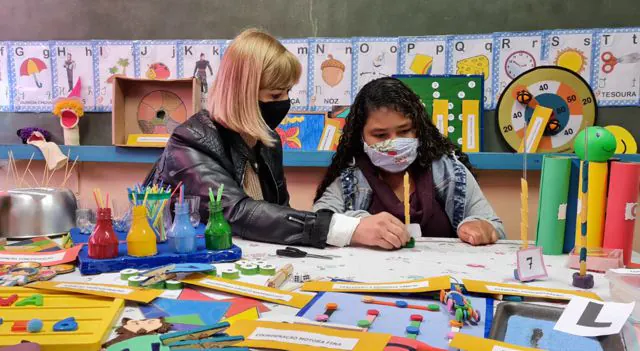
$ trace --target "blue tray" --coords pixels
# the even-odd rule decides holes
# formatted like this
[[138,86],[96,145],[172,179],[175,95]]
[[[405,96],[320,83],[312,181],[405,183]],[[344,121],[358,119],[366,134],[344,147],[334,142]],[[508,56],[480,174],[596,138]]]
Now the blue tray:
[[[230,262],[239,260],[242,256],[242,250],[234,244],[229,250],[210,251],[205,248],[204,236],[202,235],[205,226],[201,225],[195,230],[199,234],[196,239],[198,251],[190,254],[178,254],[170,251],[167,242],[163,243],[158,243],[158,254],[150,257],[133,257],[127,255],[126,237],[127,233],[121,232],[115,232],[121,242],[119,246],[119,257],[112,259],[93,259],[88,256],[88,247],[85,245],[80,251],[78,256],[80,273],[84,275],[89,275],[113,272],[117,272],[126,268],[147,269],[174,263],[207,263]],[[83,243],[87,243],[89,235],[81,234],[79,229],[75,228],[71,230],[72,241],[76,244]]]

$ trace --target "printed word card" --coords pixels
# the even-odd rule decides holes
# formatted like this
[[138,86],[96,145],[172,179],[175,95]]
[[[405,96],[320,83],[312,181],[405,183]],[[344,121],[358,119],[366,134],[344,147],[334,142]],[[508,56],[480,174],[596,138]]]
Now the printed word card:
[[398,38],[355,38],[353,46],[353,70],[352,87],[354,99],[358,92],[366,83],[379,78],[391,76],[397,73],[398,69],[398,49],[399,43]]
[[602,300],[599,296],[593,293],[586,291],[559,289],[542,288],[516,284],[509,284],[494,282],[490,282],[467,279],[463,279],[463,283],[466,289],[471,292],[500,295],[508,295],[530,297],[555,300],[570,300],[576,296],[594,299],[597,300]]
[[317,281],[305,282],[301,290],[305,291],[324,291],[347,292],[390,293],[408,293],[421,292],[436,291],[450,288],[450,276],[440,276],[431,278],[417,280],[397,282],[387,283],[361,283],[339,282]]
[[597,47],[593,74],[595,79],[594,88],[596,98],[601,106],[622,105],[637,104],[640,100],[639,96],[640,86],[640,28],[623,28],[621,29],[605,29],[597,35]]
[[10,48],[7,42],[0,42],[0,111],[6,111],[10,110],[11,100],[9,80],[9,52]]
[[[189,40],[187,41],[181,41],[178,47],[178,60],[179,64],[178,73],[179,78],[184,78],[195,77],[199,79],[202,100],[206,101],[209,91],[212,87],[221,62],[222,52],[224,40]],[[206,107],[205,103],[202,107]]]
[[545,39],[543,62],[547,65],[552,65],[565,68],[578,74],[590,85],[592,81],[592,74],[591,70],[593,59],[593,54],[595,38],[593,30],[556,30],[550,32]]
[[40,281],[29,284],[30,288],[60,291],[73,292],[77,293],[115,298],[121,298],[127,300],[145,303],[148,303],[160,296],[164,291],[160,289],[146,289],[137,287],[113,285],[76,282],[44,281]]
[[534,351],[539,349],[530,348],[514,345],[495,340],[482,338],[458,332],[454,336],[449,345],[451,348],[468,351]]
[[134,77],[133,41],[98,41],[94,43],[94,67],[96,67],[95,78],[96,109],[100,111],[111,111],[113,96],[113,81],[116,76],[123,76]]
[[10,69],[14,84],[13,99],[13,106],[15,111],[51,111],[52,105],[52,81],[51,52],[50,47],[48,42],[14,42],[11,48],[11,58],[12,66]]
[[93,111],[95,108],[95,96],[93,66],[94,61],[93,56],[93,44],[89,41],[58,41],[53,44],[52,49],[52,64],[54,72],[53,77],[53,98],[67,97],[79,81],[81,85],[81,98],[83,101],[85,111]]
[[267,349],[310,351],[336,350],[357,351],[383,350],[391,338],[390,334],[374,333],[365,333],[357,331],[340,330],[326,327],[255,320],[238,320],[225,332],[230,335],[242,335],[246,340],[234,345],[254,348]]
[[530,247],[530,248],[519,250],[517,253],[517,268],[519,280],[524,282],[539,279],[546,279],[548,275],[544,261],[542,251],[542,247]]
[[440,75],[446,73],[447,44],[447,40],[445,36],[433,36],[429,37],[408,37],[400,39],[400,74]]
[[607,335],[618,334],[629,317],[635,306],[635,302],[628,303],[605,302],[586,299],[588,298],[574,297],[569,303],[555,325],[554,330],[576,335],[588,337],[593,337]]
[[134,49],[136,77],[157,80],[175,79],[177,76],[177,66],[176,41],[145,41],[134,41]]
[[79,252],[83,245],[77,245],[68,249],[46,252],[32,252],[34,253],[4,251],[0,252],[0,264],[16,264],[22,262],[37,262],[44,266],[50,266],[75,261]]
[[449,74],[464,75],[482,75],[484,78],[484,108],[488,109],[492,108],[494,103],[493,98],[492,80],[493,66],[493,35],[470,35],[468,36],[456,36],[449,39]]
[[493,78],[493,87],[495,99],[497,102],[502,92],[510,82],[523,73],[531,69],[541,65],[543,40],[543,36],[541,32],[531,32],[529,33],[499,33],[494,37],[493,54],[495,72]]
[[309,67],[309,41],[306,39],[286,39],[281,41],[284,46],[293,54],[297,57],[302,67],[301,75],[297,84],[293,86],[293,87],[289,93],[289,97],[291,101],[291,108],[294,110],[307,110],[309,103],[308,97],[309,95],[308,75]]
[[310,40],[310,67],[311,67],[309,80],[310,90],[310,105],[313,109],[320,110],[330,110],[332,105],[350,105],[352,100],[351,94],[352,84],[352,43],[350,39],[336,38],[318,38]]
[[200,286],[219,291],[249,297],[274,303],[298,308],[302,308],[306,305],[313,299],[313,295],[296,293],[267,287],[259,285],[212,277],[201,274],[194,274],[182,280],[182,283]]

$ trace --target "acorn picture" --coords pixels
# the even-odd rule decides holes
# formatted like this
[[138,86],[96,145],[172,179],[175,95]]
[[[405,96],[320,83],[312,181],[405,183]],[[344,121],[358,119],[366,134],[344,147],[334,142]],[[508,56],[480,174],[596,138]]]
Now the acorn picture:
[[321,65],[322,74],[322,78],[326,84],[327,84],[331,87],[338,85],[342,80],[344,76],[345,69],[345,65],[341,61],[334,59],[332,55],[328,55],[328,59],[324,61]]

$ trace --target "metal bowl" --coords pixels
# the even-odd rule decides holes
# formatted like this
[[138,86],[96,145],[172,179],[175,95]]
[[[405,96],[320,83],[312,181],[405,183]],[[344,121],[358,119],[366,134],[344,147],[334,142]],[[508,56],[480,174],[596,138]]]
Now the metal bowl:
[[53,236],[68,233],[75,225],[75,215],[77,207],[77,202],[74,193],[68,189],[60,188],[23,188],[0,193],[0,237],[11,238],[27,238],[43,236]]

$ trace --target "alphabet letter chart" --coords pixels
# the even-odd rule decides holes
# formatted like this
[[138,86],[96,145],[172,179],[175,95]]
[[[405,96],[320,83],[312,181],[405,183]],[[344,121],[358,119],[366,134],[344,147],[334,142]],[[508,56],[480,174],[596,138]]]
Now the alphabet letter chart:
[[543,62],[547,65],[552,65],[562,67],[579,74],[588,84],[592,85],[592,75],[591,68],[593,60],[594,41],[594,31],[590,30],[556,30],[551,32],[546,36],[544,45]]
[[543,37],[543,32],[529,32],[525,33],[497,33],[494,37],[494,43],[493,47],[495,72],[493,78],[494,98],[497,102],[502,92],[511,81],[521,74],[531,69],[541,65]]
[[10,48],[7,42],[0,42],[0,111],[8,111],[10,108],[10,95],[9,72],[8,70],[9,66],[9,52]]
[[447,47],[447,36],[431,36],[429,37],[406,37],[400,39],[400,74],[419,74],[440,75],[446,73],[447,55],[446,51]]
[[353,46],[353,76],[352,81],[353,89],[352,93],[355,98],[358,91],[367,83],[378,78],[392,76],[398,71],[398,50],[399,42],[397,38],[355,38]]
[[328,110],[334,105],[349,105],[352,101],[351,97],[352,59],[352,43],[351,39],[338,38],[318,38],[310,40],[310,67],[312,67],[311,73],[309,79],[309,85],[311,86],[310,99],[310,106],[316,110]]
[[10,68],[14,84],[13,99],[14,111],[50,111],[52,99],[52,73],[50,52],[50,46],[48,42],[14,42],[11,51],[11,57],[12,67]]
[[94,41],[94,60],[95,82],[94,84],[96,93],[96,109],[100,111],[110,111],[112,105],[113,79],[117,76],[134,76],[133,41]]
[[212,89],[214,81],[220,66],[222,50],[224,44],[224,40],[185,40],[178,43],[178,77],[182,78],[195,77],[200,80],[201,97],[204,103],[208,97],[208,92]]
[[289,93],[289,96],[291,100],[291,105],[293,110],[306,110],[309,104],[308,98],[309,94],[308,76],[309,68],[309,39],[286,39],[281,41],[283,45],[287,48],[287,50],[297,57],[302,67],[301,75],[298,83],[293,87]]
[[449,38],[449,57],[448,64],[449,74],[464,75],[480,75],[484,76],[484,108],[489,109],[493,107],[493,92],[492,88],[493,60],[492,50],[493,46],[493,36],[489,34],[485,35],[475,35],[457,36]]
[[89,41],[66,41],[62,42],[58,41],[53,44],[52,49],[52,66],[54,71],[53,78],[53,98],[66,97],[72,91],[79,78],[81,82],[81,97],[84,103],[84,107],[86,111],[93,111],[95,108],[95,97],[93,67],[93,44]]
[[600,106],[625,105],[635,104],[639,103],[640,79],[640,28],[622,28],[618,29],[605,29],[596,34],[596,48],[595,59],[597,64],[593,68],[593,75],[595,79],[595,95]]
[[143,40],[134,42],[135,73],[137,78],[143,78],[160,80],[173,79],[177,78],[177,66],[176,41]]

